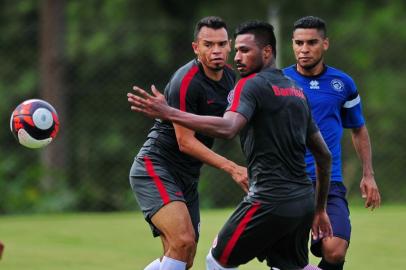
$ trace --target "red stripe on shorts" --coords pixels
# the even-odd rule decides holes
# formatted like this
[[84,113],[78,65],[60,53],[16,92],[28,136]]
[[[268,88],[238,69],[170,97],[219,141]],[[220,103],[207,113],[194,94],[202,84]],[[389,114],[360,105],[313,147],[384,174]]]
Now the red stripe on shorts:
[[254,203],[250,209],[248,210],[246,214],[240,222],[237,227],[229,241],[226,245],[226,246],[219,260],[222,265],[227,265],[229,257],[232,251],[241,235],[244,231],[247,225],[252,218],[254,214],[258,209],[260,207],[260,203]]
[[164,205],[170,202],[170,198],[161,180],[154,170],[152,162],[149,157],[145,156],[144,155],[144,160],[147,172],[149,175],[153,180],[158,190],[163,201]]

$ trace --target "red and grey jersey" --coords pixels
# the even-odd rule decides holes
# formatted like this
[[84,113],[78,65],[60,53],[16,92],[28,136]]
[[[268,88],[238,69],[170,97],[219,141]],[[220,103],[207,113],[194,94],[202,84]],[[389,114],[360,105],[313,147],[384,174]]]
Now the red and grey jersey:
[[247,124],[240,133],[241,145],[247,160],[250,180],[253,185],[253,195],[262,200],[282,201],[305,196],[312,192],[312,186],[305,170],[306,166],[304,160],[306,149],[306,141],[309,136],[318,130],[312,118],[307,99],[301,89],[297,87],[293,81],[283,75],[281,71],[273,68],[268,68],[258,73],[252,74],[239,80],[229,96],[229,105],[227,110],[239,113],[248,120]]
[[[227,106],[227,96],[234,86],[235,80],[235,73],[230,67],[225,66],[221,81],[216,81],[212,80],[205,75],[202,65],[196,60],[193,60],[188,63],[176,71],[165,88],[165,96],[169,105],[178,109],[195,114],[201,115],[222,116]],[[141,150],[139,156],[149,152],[157,154],[166,161],[172,167],[195,177],[199,175],[202,162],[188,155],[181,152],[178,145],[174,128],[171,122],[156,120],[148,135],[148,139]],[[196,133],[195,137],[210,149],[213,145],[214,139],[202,134]]]

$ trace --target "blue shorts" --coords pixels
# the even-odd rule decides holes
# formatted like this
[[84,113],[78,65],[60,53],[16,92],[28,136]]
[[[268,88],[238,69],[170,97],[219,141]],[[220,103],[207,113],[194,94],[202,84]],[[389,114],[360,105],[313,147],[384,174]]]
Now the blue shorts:
[[[351,229],[350,214],[346,197],[346,188],[342,182],[333,181],[330,183],[330,187],[327,204],[327,212],[331,222],[334,236],[346,240],[349,244],[351,235]],[[322,257],[321,250],[321,245],[320,239],[316,240],[317,241],[312,240],[311,247],[311,251],[314,255],[318,257]]]

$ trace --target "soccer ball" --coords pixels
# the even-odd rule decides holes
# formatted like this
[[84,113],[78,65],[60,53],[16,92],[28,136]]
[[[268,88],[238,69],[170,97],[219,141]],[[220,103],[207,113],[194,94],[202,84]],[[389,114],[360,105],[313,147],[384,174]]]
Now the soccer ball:
[[46,101],[39,99],[31,99],[25,101],[18,105],[11,115],[10,124],[10,129],[21,145],[30,148],[41,148],[51,143],[56,136],[59,130],[59,120],[55,109]]

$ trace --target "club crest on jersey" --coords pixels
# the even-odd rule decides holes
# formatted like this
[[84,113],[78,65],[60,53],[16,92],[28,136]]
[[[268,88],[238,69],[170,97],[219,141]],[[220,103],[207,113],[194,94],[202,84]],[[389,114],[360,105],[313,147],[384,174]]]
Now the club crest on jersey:
[[337,91],[340,92],[344,90],[344,84],[341,80],[337,79],[333,79],[330,84],[331,84],[332,88]]
[[234,98],[234,89],[230,91],[227,98],[228,103],[231,104]]
[[309,88],[312,89],[320,89],[319,82],[316,80],[311,80],[309,84],[310,84]]

